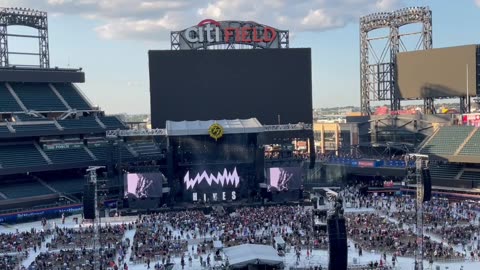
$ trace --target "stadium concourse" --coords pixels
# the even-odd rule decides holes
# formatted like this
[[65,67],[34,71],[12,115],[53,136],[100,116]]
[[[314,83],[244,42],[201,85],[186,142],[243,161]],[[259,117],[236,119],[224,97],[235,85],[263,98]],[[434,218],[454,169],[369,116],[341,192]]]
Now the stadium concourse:
[[[25,254],[11,258],[20,258],[19,264],[28,269],[91,269],[88,265],[95,260],[101,261],[106,269],[164,269],[158,265],[170,265],[170,269],[210,269],[228,264],[224,251],[228,246],[244,244],[264,244],[278,248],[279,259],[290,269],[327,269],[328,253],[325,246],[317,245],[320,237],[312,238],[310,221],[313,206],[272,206],[257,208],[242,207],[229,214],[213,213],[206,215],[198,211],[167,212],[159,214],[107,218],[101,221],[100,240],[103,250],[98,258],[91,252],[93,244],[91,224],[83,223],[80,215],[9,226],[2,225],[0,234],[3,263],[13,254]],[[354,187],[339,192],[345,199],[345,215],[348,221],[347,231],[349,238],[349,269],[412,269],[414,244],[413,225],[407,216],[413,213],[414,201],[407,196],[399,197],[360,197]],[[426,204],[425,265],[432,269],[454,269],[477,270],[480,259],[478,235],[479,231],[480,205],[454,202],[436,198]],[[285,239],[286,246],[280,248],[278,237]],[[4,265],[2,269],[15,269]],[[235,262],[235,257],[227,260]]]

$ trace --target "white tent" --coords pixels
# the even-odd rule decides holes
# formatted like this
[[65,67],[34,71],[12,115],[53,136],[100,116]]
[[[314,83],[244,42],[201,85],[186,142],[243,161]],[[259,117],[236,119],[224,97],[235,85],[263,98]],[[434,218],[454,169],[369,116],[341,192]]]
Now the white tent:
[[228,258],[229,264],[232,268],[240,268],[244,267],[248,265],[255,264],[277,266],[283,265],[283,259],[278,255],[276,250],[271,246],[267,245],[247,244],[226,248],[223,251],[226,257]]
[[208,129],[212,124],[217,123],[221,125],[224,130],[224,134],[254,133],[260,133],[264,131],[264,128],[256,118],[250,118],[250,119],[220,120],[196,121],[166,121],[166,129],[168,136],[177,136],[200,135],[208,135]]

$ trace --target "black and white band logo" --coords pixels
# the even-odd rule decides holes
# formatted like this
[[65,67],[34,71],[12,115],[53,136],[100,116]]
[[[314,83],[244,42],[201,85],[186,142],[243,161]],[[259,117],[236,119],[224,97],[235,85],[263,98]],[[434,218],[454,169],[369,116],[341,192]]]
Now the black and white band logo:
[[[235,167],[231,173],[225,168],[222,173],[220,171],[215,175],[204,170],[202,173],[197,173],[194,178],[190,178],[190,173],[188,170],[184,177],[184,181],[187,190],[193,190],[199,187],[201,183],[205,183],[205,184],[201,186],[205,186],[206,183],[209,187],[215,186],[224,188],[227,187],[234,188],[238,188],[240,182],[240,178]],[[232,191],[228,194],[223,191],[219,193],[216,192],[208,194],[206,193],[199,194],[195,191],[192,195],[193,202],[201,198],[205,201],[210,200],[216,201],[219,200],[225,200],[229,199],[234,200],[236,199],[236,192]]]

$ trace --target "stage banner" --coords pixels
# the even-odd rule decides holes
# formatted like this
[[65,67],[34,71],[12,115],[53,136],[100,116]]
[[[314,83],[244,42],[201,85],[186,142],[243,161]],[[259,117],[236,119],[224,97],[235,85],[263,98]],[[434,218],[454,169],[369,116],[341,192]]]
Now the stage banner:
[[198,202],[196,201],[209,202],[234,201],[238,199],[240,194],[243,183],[243,177],[240,176],[240,170],[235,167],[225,167],[221,168],[215,167],[217,168],[191,168],[185,171],[183,178],[183,184],[185,199],[188,201]]

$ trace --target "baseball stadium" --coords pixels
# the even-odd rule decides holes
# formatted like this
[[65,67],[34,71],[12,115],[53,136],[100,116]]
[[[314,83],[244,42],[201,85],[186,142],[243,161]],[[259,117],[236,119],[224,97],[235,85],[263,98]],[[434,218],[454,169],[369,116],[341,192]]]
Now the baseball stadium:
[[[87,70],[68,67],[51,67],[47,12],[27,8],[1,8],[0,16],[0,269],[299,269],[478,269],[480,256],[480,113],[473,113],[480,90],[480,44],[432,48],[432,11],[427,7],[411,7],[388,12],[369,14],[359,18],[360,54],[360,112],[346,116],[343,122],[328,123],[314,119],[312,95],[312,48],[290,47],[290,31],[251,21],[205,19],[194,25],[170,33],[170,50],[152,49],[145,53],[148,57],[150,105],[150,123],[143,126],[101,109],[83,93]],[[7,42],[10,37],[38,40],[38,51],[21,52]],[[403,50],[402,38],[418,35],[418,48],[408,51]],[[17,54],[35,56],[39,61],[30,65],[18,64],[12,60]],[[446,99],[458,100],[459,110],[442,110],[436,104]],[[19,25],[34,29],[35,35],[13,34],[7,29]],[[421,25],[421,32],[400,33],[399,29],[407,25]],[[371,43],[379,39],[386,39],[388,44],[377,53]],[[404,104],[412,101],[419,105],[414,109],[405,109]],[[374,36],[378,28],[387,31],[387,36]]]

